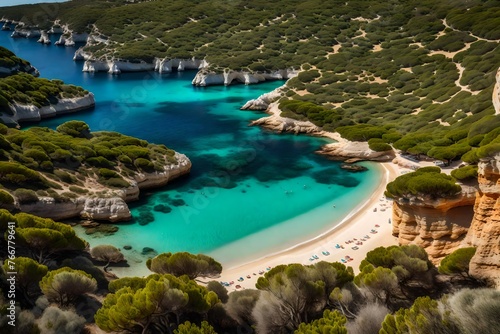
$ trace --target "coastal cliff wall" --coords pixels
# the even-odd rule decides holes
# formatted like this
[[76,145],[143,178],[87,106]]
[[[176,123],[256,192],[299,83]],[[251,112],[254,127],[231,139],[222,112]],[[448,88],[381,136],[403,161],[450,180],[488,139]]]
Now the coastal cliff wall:
[[16,208],[22,211],[39,216],[59,220],[73,218],[77,218],[108,221],[113,222],[127,221],[131,219],[131,214],[127,202],[139,199],[140,190],[160,187],[165,185],[172,180],[181,176],[189,173],[191,168],[191,161],[183,154],[176,152],[175,158],[178,163],[164,166],[164,170],[151,173],[138,173],[130,179],[131,186],[114,192],[115,196],[103,198],[97,197],[87,197],[83,196],[63,202],[59,202],[51,197],[40,197],[36,203],[24,204],[16,203]]
[[462,192],[457,198],[449,199],[430,200],[416,197],[410,200],[395,199],[392,213],[393,235],[397,236],[399,245],[414,244],[425,248],[432,262],[439,263],[442,258],[451,253],[461,245],[467,234],[474,213],[473,206],[476,199],[475,195],[476,187],[462,185]]
[[242,71],[227,71],[223,73],[213,72],[201,69],[197,74],[191,83],[196,86],[223,85],[230,85],[234,81],[248,85],[269,80],[283,80],[295,77],[298,73],[298,71],[292,69],[280,70],[267,73],[263,72],[253,72],[253,73]]
[[500,114],[500,68],[499,68],[496,74],[496,83],[494,86],[492,97],[492,100],[496,115]]
[[34,105],[29,105],[19,104],[15,102],[10,105],[11,115],[1,115],[0,117],[5,124],[11,124],[18,125],[19,122],[28,121],[39,121],[43,118],[47,118],[91,108],[96,104],[93,93],[89,93],[82,97],[59,99],[58,103],[47,106],[44,106],[40,108]]
[[466,246],[472,246],[476,247],[476,252],[470,263],[470,274],[476,277],[482,278],[491,282],[497,286],[500,286],[500,193],[500,154],[495,155],[497,156],[487,159],[482,159],[478,164],[478,173],[479,191],[477,192],[474,207],[474,214],[471,225],[463,244]]

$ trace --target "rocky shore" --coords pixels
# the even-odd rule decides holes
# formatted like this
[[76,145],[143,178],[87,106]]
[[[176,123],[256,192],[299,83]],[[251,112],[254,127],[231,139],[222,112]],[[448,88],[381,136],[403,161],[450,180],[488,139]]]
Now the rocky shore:
[[[22,204],[16,203],[16,209],[25,212],[39,216],[60,220],[74,218],[88,219],[102,221],[115,222],[126,221],[132,218],[127,202],[138,200],[141,190],[155,188],[163,186],[174,179],[189,173],[191,168],[191,162],[188,157],[177,152],[175,154],[176,164],[165,165],[163,171],[148,173],[137,173],[128,179],[130,187],[113,191],[113,196],[107,197],[93,197],[81,196],[75,199],[69,199],[63,202],[59,202],[51,197],[41,196],[37,202],[28,204]],[[104,189],[88,189],[94,192]]]
[[84,96],[80,97],[59,99],[56,103],[41,107],[30,104],[31,105],[22,104],[15,102],[9,105],[11,111],[9,115],[5,113],[0,116],[2,122],[7,125],[19,126],[19,122],[32,121],[39,121],[43,118],[53,117],[64,114],[71,113],[92,108],[95,106],[95,101],[93,93],[89,93]]

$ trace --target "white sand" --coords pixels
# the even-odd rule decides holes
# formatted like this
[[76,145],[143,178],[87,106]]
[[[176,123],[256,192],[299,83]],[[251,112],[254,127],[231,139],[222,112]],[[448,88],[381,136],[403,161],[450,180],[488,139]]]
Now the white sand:
[[[345,219],[339,226],[328,233],[310,241],[300,244],[293,248],[271,256],[223,270],[222,274],[218,281],[228,282],[235,281],[232,285],[226,288],[230,291],[236,290],[235,286],[240,284],[241,288],[255,288],[255,283],[260,276],[259,271],[264,271],[268,268],[282,264],[298,263],[305,264],[313,264],[322,260],[333,262],[340,261],[349,255],[353,260],[345,264],[354,268],[355,273],[359,272],[359,264],[365,257],[368,251],[380,246],[397,245],[397,240],[392,235],[392,225],[388,222],[392,214],[392,202],[384,197],[386,184],[396,178],[402,170],[399,166],[391,163],[381,163],[386,171],[385,179],[374,192],[362,207],[356,209],[351,216]],[[355,245],[354,237],[359,241],[366,235],[371,237],[358,246],[357,250],[352,249]],[[309,259],[315,254],[320,258],[313,261]],[[336,249],[335,244],[343,245],[344,249]],[[331,255],[322,255],[323,251],[329,252]],[[369,233],[374,228],[378,233]],[[244,277],[244,281],[238,281],[239,277]],[[346,244],[348,240],[354,241]]]

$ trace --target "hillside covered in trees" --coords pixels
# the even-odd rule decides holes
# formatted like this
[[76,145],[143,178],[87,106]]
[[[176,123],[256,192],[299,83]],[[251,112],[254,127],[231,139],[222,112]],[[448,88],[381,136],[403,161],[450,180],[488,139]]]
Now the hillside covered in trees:
[[[43,197],[53,198],[56,203],[67,203],[80,197],[91,198],[109,198],[114,196],[123,197],[123,190],[135,186],[138,197],[137,183],[134,178],[138,173],[166,172],[164,170],[175,170],[186,158],[169,149],[164,145],[151,144],[146,141],[113,132],[91,132],[87,124],[80,121],[72,121],[61,124],[55,131],[41,127],[33,127],[25,131],[8,128],[4,125],[0,125],[0,206],[6,208],[27,204],[35,204]],[[168,179],[168,174],[165,178],[165,184]],[[49,211],[46,216],[51,216]]]
[[497,1],[473,1],[454,3],[446,1],[346,1],[288,0],[277,3],[266,1],[166,1],[72,1],[58,5],[56,10],[41,15],[36,5],[3,8],[4,18],[24,21],[28,25],[36,24],[47,30],[56,21],[72,31],[99,37],[83,48],[97,59],[124,59],[132,62],[145,61],[150,62],[155,58],[188,58],[205,59],[209,64],[206,70],[218,72],[227,71],[264,72],[292,68],[301,71],[298,76],[288,81],[283,94],[295,103],[281,106],[288,118],[307,119],[329,131],[337,131],[349,140],[364,141],[372,139],[372,147],[382,151],[389,144],[402,151],[418,156],[422,154],[447,162],[458,159],[473,163],[479,159],[478,147],[497,142],[499,118],[495,113],[491,100],[495,78],[500,62],[500,8]]
[[[105,269],[111,264],[128,260],[118,248],[103,244],[89,248],[87,243],[78,237],[69,225],[23,213],[14,214],[0,208],[0,232],[5,236],[0,243],[4,246],[8,239],[10,222],[16,223],[17,258],[8,260],[7,247],[0,248],[0,256],[4,262],[1,270],[0,325],[1,333],[94,333],[97,327],[106,332],[131,333],[174,333],[178,334],[253,333],[343,333],[355,334],[378,333],[442,333],[467,334],[480,332],[493,333],[499,328],[500,295],[498,290],[484,288],[484,283],[469,274],[469,262],[476,248],[461,248],[445,258],[439,268],[432,265],[425,250],[414,245],[382,247],[370,251],[360,265],[357,276],[352,268],[338,262],[321,261],[311,265],[291,264],[274,267],[259,277],[255,289],[240,290],[229,293],[221,283],[212,279],[222,271],[221,264],[208,256],[185,253],[162,253],[147,261],[147,266],[152,272],[148,277],[114,277]],[[15,266],[17,273],[15,313],[17,317],[16,327],[9,326],[7,315],[14,314],[9,310],[8,280],[11,266]],[[200,284],[200,277],[206,283]]]

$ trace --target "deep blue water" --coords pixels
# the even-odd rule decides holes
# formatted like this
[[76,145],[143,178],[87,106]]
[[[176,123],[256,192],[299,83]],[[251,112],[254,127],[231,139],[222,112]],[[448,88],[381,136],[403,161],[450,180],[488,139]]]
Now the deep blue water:
[[[85,121],[93,131],[104,130],[117,131],[156,143],[162,143],[186,155],[192,160],[193,166],[190,176],[175,182],[163,189],[144,194],[139,202],[131,204],[134,221],[120,225],[120,230],[114,236],[103,238],[85,236],[92,245],[110,243],[120,247],[126,244],[133,246],[130,256],[139,256],[136,252],[146,246],[155,248],[158,252],[175,251],[203,252],[214,256],[226,265],[250,259],[291,246],[298,241],[310,238],[331,228],[366,198],[372,191],[380,179],[380,171],[369,164],[370,170],[356,175],[339,169],[339,165],[313,153],[328,140],[320,138],[271,133],[256,127],[248,127],[249,121],[264,116],[264,113],[238,110],[245,102],[279,86],[285,82],[271,82],[248,86],[241,85],[198,88],[190,85],[196,71],[160,75],[156,73],[133,73],[114,76],[105,73],[91,74],[81,72],[83,62],[73,62],[74,48],[41,45],[32,40],[10,38],[8,33],[0,31],[0,45],[7,47],[39,69],[42,77],[61,79],[68,83],[82,86],[96,95],[96,106],[94,110],[41,121],[41,125],[54,128],[65,121],[76,119]],[[152,213],[156,220],[143,227],[137,222],[148,213]],[[169,214],[154,211],[153,207],[159,204],[168,205],[172,210]]]

